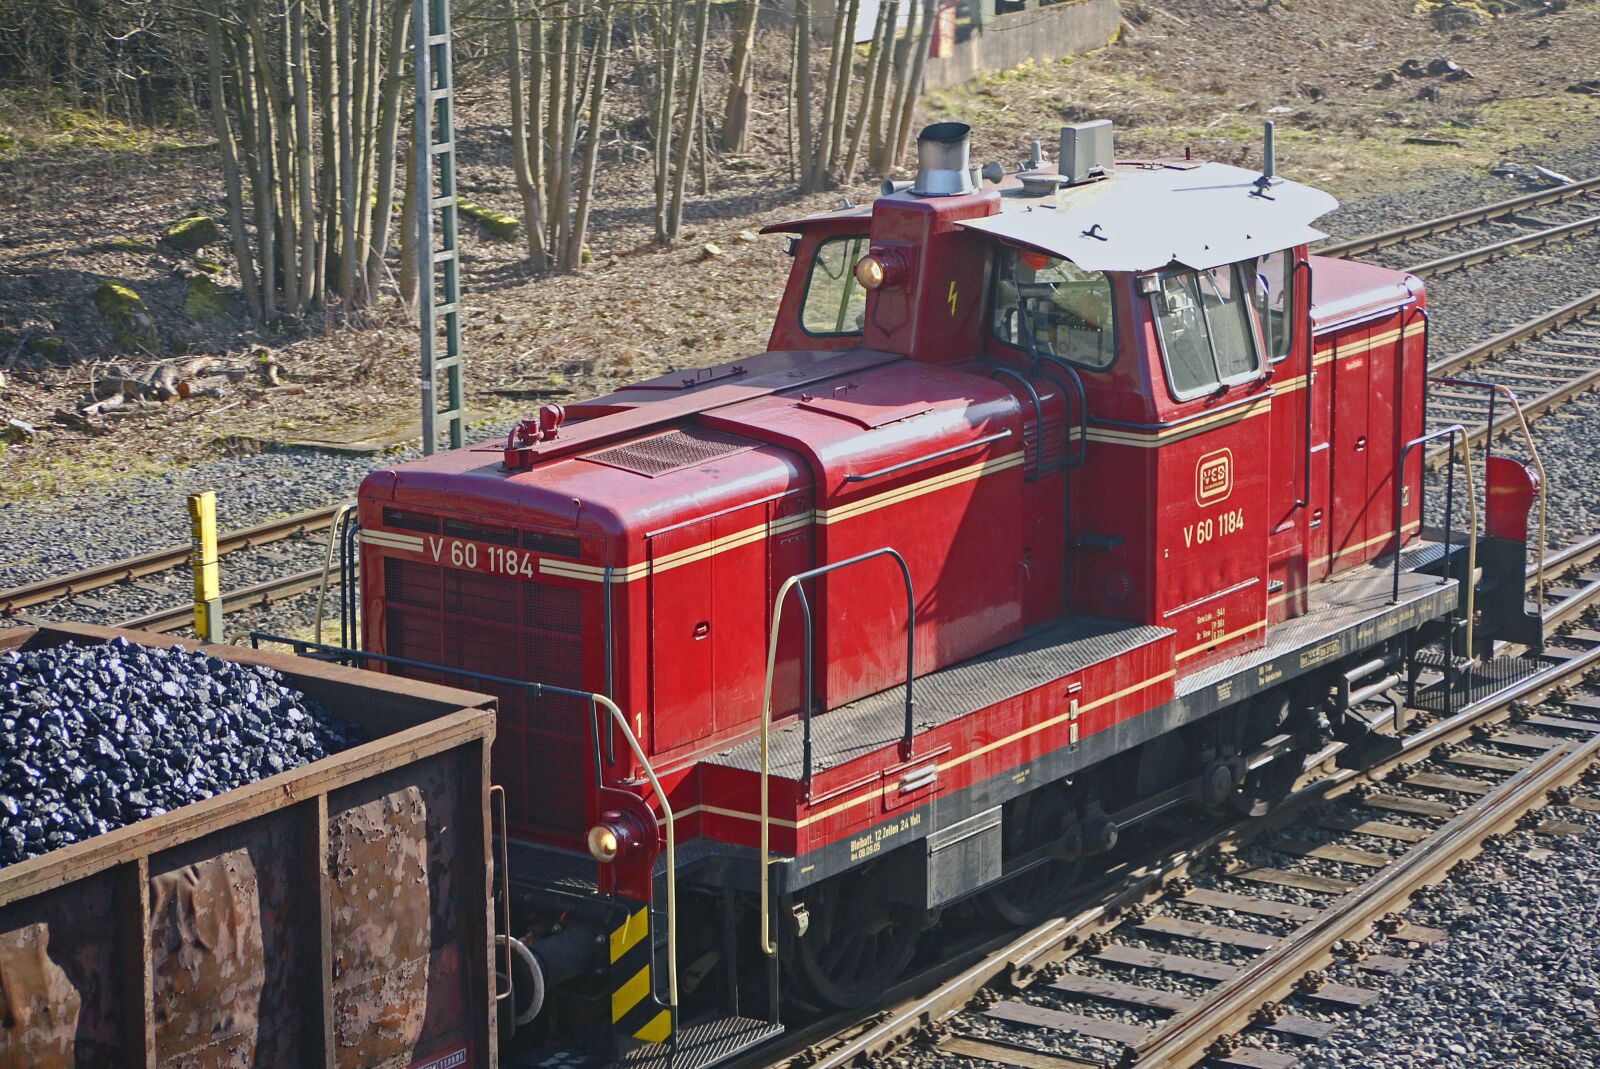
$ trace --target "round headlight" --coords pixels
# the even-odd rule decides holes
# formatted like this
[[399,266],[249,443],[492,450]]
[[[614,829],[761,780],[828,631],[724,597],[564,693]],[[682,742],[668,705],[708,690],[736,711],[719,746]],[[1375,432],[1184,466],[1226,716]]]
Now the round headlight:
[[862,287],[868,290],[876,290],[884,284],[887,278],[888,272],[885,264],[879,257],[873,254],[869,254],[858,261],[854,269],[855,277]]
[[586,837],[588,850],[597,862],[608,863],[616,858],[621,844],[620,837],[615,829],[605,824],[599,824],[589,830]]

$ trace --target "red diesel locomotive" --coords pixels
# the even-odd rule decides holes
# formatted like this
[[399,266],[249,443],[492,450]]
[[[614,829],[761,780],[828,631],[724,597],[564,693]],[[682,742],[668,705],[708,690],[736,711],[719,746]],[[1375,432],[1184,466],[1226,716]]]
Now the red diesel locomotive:
[[1427,319],[1421,282],[1400,272],[1308,254],[1333,197],[1266,173],[1186,160],[1115,161],[1104,122],[1063,129],[1059,162],[970,169],[965,125],[944,122],[922,132],[919,175],[871,203],[778,224],[795,259],[765,354],[645,381],[593,401],[547,407],[497,445],[460,449],[371,474],[359,494],[362,645],[400,673],[487,688],[500,699],[493,777],[504,786],[517,1020],[535,1040],[581,1041],[598,1058],[703,1066],[775,1033],[792,1006],[859,1004],[903,971],[941,909],[970,898],[1010,922],[1030,923],[1058,907],[1088,856],[1112,849],[1121,830],[1181,804],[1260,810],[1288,792],[1310,755],[1338,739],[1355,756],[1387,742],[1371,703],[1409,686],[1411,702],[1450,702],[1456,665],[1500,636],[1538,642],[1538,620],[1524,611],[1527,510],[1538,485],[1519,464],[1493,463],[1487,535],[1422,531]]

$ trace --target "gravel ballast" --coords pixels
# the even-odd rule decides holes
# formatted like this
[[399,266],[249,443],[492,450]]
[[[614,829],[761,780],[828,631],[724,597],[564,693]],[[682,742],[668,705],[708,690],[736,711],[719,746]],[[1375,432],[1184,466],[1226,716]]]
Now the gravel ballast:
[[1450,937],[1420,952],[1411,970],[1385,983],[1383,997],[1358,1014],[1351,1014],[1333,1035],[1299,1054],[1302,1066],[1332,1069],[1497,1069],[1507,1066],[1584,1068],[1600,1066],[1600,962],[1594,950],[1600,935],[1600,875],[1593,861],[1600,834],[1596,814],[1553,808],[1542,815],[1587,826],[1583,834],[1551,837],[1520,831],[1490,846],[1477,860],[1414,905],[1406,919],[1447,930]]
[[182,649],[160,650],[118,639],[96,646],[65,645],[0,655],[0,866],[12,864],[324,758],[360,741],[360,733],[293,688],[282,674],[268,667],[245,665]]

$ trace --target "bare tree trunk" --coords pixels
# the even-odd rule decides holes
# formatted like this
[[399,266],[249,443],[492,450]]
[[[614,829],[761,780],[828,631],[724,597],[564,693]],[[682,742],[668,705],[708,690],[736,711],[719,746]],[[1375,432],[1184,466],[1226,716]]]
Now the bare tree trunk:
[[657,241],[664,244],[670,241],[668,201],[672,162],[671,153],[672,129],[675,116],[675,98],[678,73],[678,38],[682,0],[666,0],[666,8],[658,28],[658,38],[661,43],[661,61],[658,68],[659,88],[656,110],[655,137],[655,228]]
[[418,308],[420,272],[418,260],[417,206],[416,155],[420,143],[426,134],[415,130],[407,146],[405,161],[406,184],[401,206],[399,297],[408,310],[414,311]]
[[911,72],[920,26],[919,17],[923,8],[922,0],[906,0],[907,24],[905,37],[898,42],[893,54],[894,64],[893,91],[888,101],[881,138],[874,137],[875,166],[880,177],[887,177],[893,170],[898,161],[894,147],[898,137],[900,118],[906,97],[913,92],[909,87]]
[[843,155],[850,96],[853,82],[855,53],[854,40],[855,26],[860,10],[860,0],[847,0],[844,18],[845,28],[838,81],[838,87],[830,120],[830,137],[827,158],[826,177],[831,179],[840,163]]
[[842,172],[843,179],[847,184],[854,176],[861,146],[869,124],[876,129],[888,66],[887,57],[893,43],[897,4],[895,0],[880,0],[878,15],[868,62],[863,78],[863,90]]
[[290,74],[296,137],[296,180],[300,220],[299,272],[306,306],[320,304],[323,296],[320,287],[321,274],[317,256],[318,241],[315,190],[315,173],[311,124],[310,59],[304,24],[304,7],[309,0],[289,0],[289,31],[292,68]]
[[925,63],[936,22],[937,0],[922,0],[921,31],[914,39],[906,92],[901,102],[901,108],[891,165],[904,158],[911,129],[915,104],[920,94]]
[[293,319],[300,315],[300,289],[297,277],[297,232],[294,219],[295,203],[290,186],[291,150],[287,124],[277,92],[281,80],[272,66],[272,53],[266,38],[263,13],[259,5],[253,3],[244,9],[256,87],[261,134],[258,140],[258,150],[265,164],[265,187],[256,194],[265,199],[264,207],[276,254],[267,252],[267,242],[263,240],[262,269],[264,276],[281,276],[283,312]]
[[594,68],[591,78],[587,127],[576,209],[570,231],[567,260],[572,271],[581,266],[588,219],[597,169],[598,154],[606,100],[606,81],[611,49],[614,8],[614,0],[600,0],[600,21],[594,46],[595,52]]
[[323,294],[325,310],[339,290],[335,272],[340,254],[339,203],[341,188],[337,165],[341,137],[337,117],[341,96],[339,79],[336,75],[337,61],[337,31],[332,0],[320,0],[320,25],[318,60],[319,94],[322,102],[321,123],[321,194],[320,198],[322,255],[319,261],[316,289]]
[[848,84],[852,51],[848,39],[853,36],[846,14],[852,0],[837,0],[834,9],[834,21],[829,56],[818,140],[813,150],[812,161],[806,179],[806,188],[813,189],[820,188],[828,183],[833,160],[833,132],[835,115]]
[[720,142],[726,152],[741,153],[747,148],[752,94],[754,81],[754,60],[753,55],[758,21],[760,0],[744,0],[740,7],[738,19],[733,34],[733,47],[728,95],[724,109]]
[[225,60],[219,13],[215,5],[206,8],[205,21],[207,38],[209,90],[213,125],[218,141],[228,205],[229,227],[235,261],[247,307],[252,318],[258,322],[262,321],[261,293],[251,253],[244,215],[241,169],[237,145],[228,114],[222,72]]
[[377,296],[391,239],[395,186],[395,168],[402,96],[407,82],[404,63],[407,53],[406,29],[410,21],[411,5],[404,0],[391,0],[392,6],[389,23],[387,71],[383,82],[379,137],[376,152],[378,185],[369,232],[371,239],[367,270],[368,285],[372,299]]
[[[540,141],[536,135],[541,119],[537,87],[530,92],[526,79],[523,38],[526,28],[521,0],[508,0],[508,32],[512,146],[515,177],[523,206],[525,240],[527,244],[530,270],[538,274],[546,270],[545,225],[542,190],[535,178],[542,164],[534,160],[532,146]],[[542,39],[536,29],[534,36],[536,61]]]
[[[276,224],[273,201],[272,138],[268,110],[263,99],[265,89],[254,75],[255,67],[250,37],[246,29],[232,36],[234,47],[235,74],[241,113],[241,128],[247,132],[246,151],[251,179],[251,195],[257,243],[257,265],[260,281],[262,321],[268,324],[277,318],[276,282]],[[244,12],[245,23],[260,16],[253,2]]]
[[689,82],[684,109],[684,116],[677,154],[678,158],[668,225],[668,238],[675,240],[681,229],[685,191],[694,128],[700,105],[711,0],[700,0],[697,9],[689,72]]
[[357,246],[356,205],[359,194],[356,179],[355,147],[353,143],[355,114],[353,56],[354,15],[351,0],[339,0],[339,15],[336,29],[338,65],[337,77],[340,88],[337,117],[340,133],[337,157],[340,189],[338,205],[340,222],[340,295],[343,307],[347,315],[353,310],[356,297]]
[[813,146],[811,102],[811,0],[796,0],[795,32],[796,36],[795,72],[793,95],[796,109],[796,124],[797,160],[802,188],[808,188],[812,171]]

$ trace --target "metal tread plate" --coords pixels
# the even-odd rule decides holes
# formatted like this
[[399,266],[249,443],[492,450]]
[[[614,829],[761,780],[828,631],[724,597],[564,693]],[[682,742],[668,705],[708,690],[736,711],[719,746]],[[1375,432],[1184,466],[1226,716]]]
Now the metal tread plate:
[[[1456,605],[1457,585],[1452,581],[1441,583],[1438,577],[1402,571],[1397,600],[1394,595],[1394,577],[1390,566],[1377,562],[1357,567],[1311,587],[1307,613],[1269,628],[1265,645],[1207,666],[1180,678],[1176,689],[1179,697],[1198,696],[1207,688],[1244,678],[1268,677],[1263,681],[1274,683],[1343,655],[1357,644],[1356,632],[1380,638],[1411,628],[1420,619],[1446,614]],[[1230,700],[1242,696],[1231,692]]]
[[681,1028],[673,1045],[648,1045],[635,1049],[615,1064],[628,1069],[697,1069],[719,1063],[741,1052],[782,1034],[784,1027],[764,1020],[735,1016],[730,1016]]
[[[1174,634],[1169,629],[1083,616],[1067,618],[1005,647],[915,679],[916,730],[921,733],[1093,665],[1122,655]],[[904,732],[904,687],[898,686],[813,717],[814,770],[821,771],[899,742]],[[772,774],[797,779],[803,771],[803,723],[795,719],[772,731],[770,738],[770,767]],[[759,737],[753,737],[708,759],[711,764],[754,771],[760,768]]]

